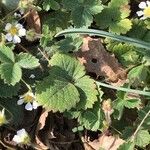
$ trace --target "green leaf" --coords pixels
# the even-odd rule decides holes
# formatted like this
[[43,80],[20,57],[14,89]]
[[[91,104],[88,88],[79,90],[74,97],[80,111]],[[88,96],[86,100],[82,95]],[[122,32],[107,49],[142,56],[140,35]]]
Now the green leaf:
[[111,7],[119,7],[123,5],[127,5],[129,2],[129,0],[120,0],[122,1],[114,0],[110,0],[112,1],[108,4],[110,8]]
[[[12,117],[12,120],[10,122],[11,125],[15,125],[17,127],[22,124],[24,113],[23,115],[24,109],[24,108],[19,106],[18,104],[17,106],[17,101],[19,100],[15,98],[11,99],[10,98],[4,99],[0,98],[0,106],[1,106],[8,110],[8,111],[4,111],[6,112],[6,117],[8,118]],[[7,112],[9,111],[9,113]]]
[[135,67],[129,71],[128,76],[128,78],[131,79],[129,80],[133,82],[136,81],[137,83],[137,80],[141,82],[146,80],[146,78],[148,74],[147,70],[143,64],[141,65],[140,65],[136,67]]
[[[141,122],[150,109],[150,106],[148,105],[142,108],[142,109],[138,111],[138,118],[139,122]],[[148,116],[145,120],[143,124],[142,123],[142,127],[145,129],[148,129],[149,131],[150,127],[150,116]]]
[[19,82],[22,76],[22,71],[19,65],[20,64],[14,63],[16,64],[8,63],[4,63],[0,65],[0,70],[1,78],[4,79],[5,82],[14,86],[17,82]]
[[125,99],[124,102],[125,100],[124,106],[130,109],[132,108],[139,107],[141,103],[140,99]]
[[37,67],[41,64],[39,64],[39,60],[35,57],[28,53],[21,53],[16,56],[16,61],[18,65],[19,63],[20,67],[28,69],[32,69]]
[[47,11],[49,11],[51,9],[56,10],[60,9],[60,7],[59,3],[54,0],[47,0],[45,1],[44,1],[42,5],[43,5],[43,9]]
[[115,33],[119,33],[126,34],[132,27],[132,22],[128,19],[122,19],[122,20],[118,22],[115,24],[110,25],[110,28],[109,28],[111,32]]
[[11,49],[8,47],[4,46],[0,46],[0,61],[3,62],[9,62],[7,63],[12,62],[14,62],[15,61],[14,54],[12,50],[13,49]]
[[17,84],[14,86],[6,84],[5,84],[3,80],[0,80],[0,86],[1,84],[0,89],[0,97],[2,97],[7,98],[7,97],[11,98],[12,96],[16,96],[20,88],[20,84]]
[[42,81],[43,82],[38,83],[36,90],[36,97],[39,104],[40,104],[48,110],[52,110],[54,112],[58,111],[63,112],[66,110],[72,109],[71,108],[76,106],[77,102],[79,102],[80,98],[79,99],[79,94],[75,86],[71,83],[65,79],[61,77],[57,76],[54,76],[54,74],[50,72],[51,75],[50,75]]
[[75,82],[75,86],[76,86],[80,94],[80,101],[77,105],[77,108],[79,109],[83,108],[82,109],[92,108],[94,103],[99,99],[97,99],[98,91],[96,89],[96,83],[95,85],[93,79],[91,79],[87,76],[85,76],[79,79]]
[[103,8],[103,7],[100,2],[99,0],[88,0],[78,1],[74,2],[74,0],[63,0],[64,7],[70,10],[71,10],[71,14],[73,21],[74,25],[77,27],[90,26],[93,21],[93,15],[94,15],[101,12]]
[[100,107],[100,103],[98,102],[96,102],[93,107],[92,109],[88,109],[84,111],[81,111],[81,113],[79,117],[78,116],[78,121],[80,124],[81,125],[85,127],[85,128],[93,131],[100,130],[102,126],[104,118],[104,115]]
[[137,134],[136,135],[135,140],[135,144],[140,147],[144,147],[148,145],[150,142],[150,135],[148,131],[146,130],[139,130]]
[[61,69],[66,71],[69,76],[75,81],[80,78],[84,76],[85,74],[85,68],[84,66],[80,64],[80,62],[76,60],[73,56],[71,57],[72,56],[65,54],[61,54],[57,53],[54,55],[53,56],[50,61],[51,66],[57,66],[61,68]]
[[134,148],[135,144],[131,142],[126,142],[128,143],[124,143],[120,146],[119,147],[117,150],[134,150]]
[[4,0],[0,1],[3,2],[1,3],[5,5],[7,9],[11,10],[16,9],[18,5],[20,0]]

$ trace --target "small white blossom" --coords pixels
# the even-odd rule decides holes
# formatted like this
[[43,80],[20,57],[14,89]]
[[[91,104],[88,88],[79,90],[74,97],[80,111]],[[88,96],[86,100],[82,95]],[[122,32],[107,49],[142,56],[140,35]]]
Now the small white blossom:
[[10,43],[12,41],[14,43],[20,43],[21,41],[20,37],[27,35],[26,34],[26,29],[24,29],[22,25],[19,23],[12,24],[8,23],[7,23],[5,27],[5,31],[8,33],[5,35],[5,37]]
[[145,19],[150,18],[150,1],[145,1],[147,2],[142,2],[139,4],[139,8],[142,10],[136,12],[139,17],[142,17],[139,19]]
[[0,126],[2,126],[4,124],[8,123],[5,115],[5,109],[3,108],[1,112],[0,110]]
[[25,103],[25,109],[29,111],[32,111],[33,109],[37,109],[38,105],[39,106],[37,102],[34,94],[30,91],[29,91],[23,95],[22,94],[17,102],[18,105],[23,105],[21,104]]
[[28,134],[25,129],[20,129],[22,130],[18,130],[16,136],[15,134],[12,140],[18,144],[29,144],[30,142],[30,138]]
[[19,11],[14,13],[14,16],[20,18],[24,13],[24,9],[20,9]]
[[32,73],[29,78],[34,79],[35,77],[34,73],[33,75]]

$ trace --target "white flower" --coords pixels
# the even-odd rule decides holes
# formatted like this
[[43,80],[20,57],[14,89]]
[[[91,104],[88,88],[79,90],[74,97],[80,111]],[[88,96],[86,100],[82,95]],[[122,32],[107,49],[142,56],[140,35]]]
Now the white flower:
[[24,13],[24,9],[20,9],[19,11],[14,13],[14,16],[20,18]]
[[136,12],[139,17],[142,17],[139,19],[143,19],[150,18],[150,1],[145,1],[147,2],[142,2],[139,4],[139,8],[142,10]]
[[5,109],[3,108],[1,112],[0,110],[0,126],[2,126],[4,124],[8,123],[6,119],[5,113]]
[[29,78],[34,79],[35,77],[34,73],[33,75],[32,73]]
[[29,91],[23,95],[21,95],[19,100],[17,102],[18,105],[23,105],[21,104],[25,103],[25,109],[31,111],[34,109],[38,109],[37,108],[39,105],[36,100],[35,95],[30,91]]
[[19,23],[12,24],[8,23],[7,23],[5,27],[5,31],[8,33],[5,35],[5,37],[9,42],[12,41],[14,43],[20,43],[21,41],[20,37],[27,35],[26,34],[26,29],[22,28],[24,27]]
[[12,140],[18,144],[29,144],[30,142],[30,138],[28,134],[25,130],[26,129],[22,129],[17,131],[17,135],[14,135],[13,139]]

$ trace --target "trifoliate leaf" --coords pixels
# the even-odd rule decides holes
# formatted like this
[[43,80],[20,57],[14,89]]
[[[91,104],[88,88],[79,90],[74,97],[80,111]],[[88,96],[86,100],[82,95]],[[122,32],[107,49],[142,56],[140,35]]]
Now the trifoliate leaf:
[[57,53],[51,58],[50,63],[53,66],[57,66],[61,68],[62,70],[66,71],[69,76],[75,81],[80,78],[84,76],[85,74],[85,68],[84,66],[80,64],[80,62],[75,59],[76,58],[70,56],[70,55],[65,54],[61,54]]
[[97,14],[101,12],[103,8],[99,0],[86,0],[78,1],[74,2],[74,0],[63,0],[64,7],[70,10],[71,10],[71,14],[73,21],[74,25],[77,27],[79,27],[90,26],[93,21],[93,15]]
[[99,102],[96,102],[93,107],[92,109],[88,109],[82,112],[81,113],[79,117],[78,116],[78,121],[80,124],[81,125],[85,127],[85,128],[93,131],[100,130],[102,126],[102,120],[104,119],[104,115],[101,109],[100,104]]
[[134,146],[136,145],[132,142],[126,142],[128,143],[124,143],[120,146],[119,147],[117,150],[134,150]]
[[[68,110],[75,106],[80,100],[81,102],[81,106],[77,106],[79,109],[84,108],[84,109],[88,108],[92,108],[93,105],[96,100],[97,102],[97,97],[98,93],[96,90],[96,85],[94,84],[94,80],[90,79],[89,77],[85,75],[84,66],[80,64],[80,62],[73,57],[69,56],[71,55],[57,53],[51,58],[50,62],[51,66],[52,66],[50,71],[49,72],[50,75],[45,80],[40,82],[38,85],[37,90],[37,98],[39,102],[40,103],[46,107],[51,109],[55,111],[59,111],[63,112],[66,108]],[[53,91],[54,92],[54,96],[53,100],[57,103],[61,104],[59,107],[54,103],[51,102],[50,97],[53,97],[52,96]],[[55,90],[60,90],[56,94]],[[58,93],[60,94],[59,99],[58,98]],[[73,96],[71,98],[71,95],[75,95]],[[62,103],[64,104],[62,106],[61,102]],[[69,106],[68,102],[69,103],[71,104]],[[89,92],[93,91],[92,92],[92,93]]]
[[135,80],[138,81],[136,80],[141,81],[145,81],[148,74],[146,67],[144,65],[140,65],[136,67],[135,67],[129,71],[128,76],[128,77],[130,80],[130,81],[134,82]]
[[75,82],[75,86],[76,86],[80,94],[80,101],[77,105],[77,108],[79,109],[83,108],[82,109],[92,108],[94,103],[99,99],[97,99],[98,91],[96,90],[96,86],[93,82],[93,79],[91,79],[87,76],[85,76],[79,79]]
[[16,56],[16,61],[18,65],[19,63],[20,67],[28,69],[32,69],[37,67],[41,64],[39,64],[39,60],[35,57],[28,53],[21,53]]
[[19,82],[22,76],[22,71],[19,65],[20,64],[14,63],[15,64],[11,63],[4,63],[0,65],[0,70],[1,78],[5,80],[4,81],[8,84],[10,84],[14,86],[17,82]]
[[14,86],[6,84],[5,84],[3,80],[0,80],[0,86],[1,84],[0,89],[0,97],[2,97],[7,98],[7,97],[11,98],[13,96],[17,95],[17,91],[18,92],[20,88],[20,84],[17,84]]
[[48,110],[55,112],[58,111],[63,112],[66,110],[68,110],[75,106],[80,99],[79,97],[79,93],[75,86],[64,78],[58,76],[54,76],[54,75],[52,72],[51,74],[52,70],[50,73],[50,75],[37,85],[36,92],[36,97],[39,104],[40,104]]
[[42,5],[43,5],[43,9],[47,11],[49,11],[51,9],[56,10],[60,9],[60,6],[58,2],[54,0],[47,0],[45,1],[44,1]]
[[7,63],[12,62],[14,62],[15,61],[14,54],[12,50],[13,49],[8,48],[10,47],[4,46],[0,46],[0,61],[3,62],[9,62]]
[[148,131],[149,130],[139,130],[135,137],[135,144],[140,147],[144,147],[147,146],[150,142],[150,135]]

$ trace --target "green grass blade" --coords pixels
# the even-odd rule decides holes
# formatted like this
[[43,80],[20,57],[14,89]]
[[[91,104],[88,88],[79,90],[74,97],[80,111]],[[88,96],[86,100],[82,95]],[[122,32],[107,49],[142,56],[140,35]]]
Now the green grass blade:
[[103,86],[104,87],[113,89],[126,92],[129,93],[133,93],[146,96],[150,96],[150,92],[142,91],[128,88],[120,87],[118,87],[107,84],[101,82],[97,82],[95,83],[99,86]]
[[85,34],[94,35],[102,37],[110,38],[117,41],[129,43],[135,46],[141,48],[145,48],[140,51],[141,52],[145,54],[150,54],[150,44],[147,42],[146,42],[139,40],[123,36],[119,35],[118,35],[104,31],[91,29],[85,29],[79,28],[81,29],[67,29],[62,31],[55,35],[55,37],[60,36],[67,34],[74,34],[76,33],[81,34]]

